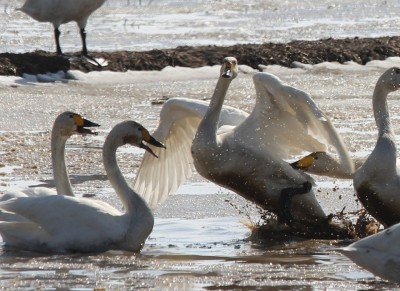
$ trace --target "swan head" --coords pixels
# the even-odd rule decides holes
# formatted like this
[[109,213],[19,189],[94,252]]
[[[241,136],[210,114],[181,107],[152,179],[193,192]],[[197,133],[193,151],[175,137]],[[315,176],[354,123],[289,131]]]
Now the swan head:
[[290,164],[294,169],[302,170],[312,174],[323,175],[334,176],[341,171],[341,166],[338,160],[325,152],[319,151],[317,152],[313,152],[297,161]]
[[400,68],[396,67],[392,67],[383,73],[379,79],[377,84],[389,92],[392,92],[397,90],[400,89]]
[[56,118],[53,129],[54,130],[60,133],[64,136],[69,137],[75,134],[79,134],[83,135],[88,134],[93,134],[97,135],[97,132],[92,131],[89,127],[96,127],[100,126],[100,125],[89,120],[84,118],[82,115],[73,112],[67,111],[62,113]]
[[152,136],[150,134],[148,130],[140,124],[134,121],[125,121],[118,124],[111,130],[109,136],[114,142],[116,147],[122,146],[127,144],[139,147],[144,149],[155,157],[158,157],[147,144],[152,145],[157,147],[166,148],[163,144],[158,141]]
[[223,60],[222,66],[221,67],[220,76],[223,78],[230,79],[235,79],[238,73],[238,67],[236,58],[232,57],[225,57]]

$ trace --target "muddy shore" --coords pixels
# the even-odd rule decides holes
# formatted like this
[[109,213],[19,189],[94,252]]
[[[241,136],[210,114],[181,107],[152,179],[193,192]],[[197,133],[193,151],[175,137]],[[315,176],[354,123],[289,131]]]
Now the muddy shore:
[[[235,56],[240,63],[256,68],[260,64],[266,65],[277,64],[288,67],[295,61],[307,64],[316,64],[326,61],[343,63],[349,61],[365,64],[372,60],[382,60],[394,56],[400,56],[400,37],[381,37],[377,38],[366,38],[326,39],[315,41],[294,41],[287,43],[242,44],[231,46],[199,46],[195,47],[187,46],[182,46],[170,49],[143,51],[138,52],[130,51],[99,52],[91,51],[90,55],[95,58],[104,58],[109,64],[105,67],[96,66],[81,57],[68,58],[58,56],[52,52],[38,51],[20,54],[12,53],[0,53],[0,75],[8,75],[21,76],[25,73],[30,74],[40,74],[48,72],[66,71],[71,69],[86,72],[98,70],[106,70],[123,72],[129,70],[160,70],[168,66],[198,67],[219,64],[224,57],[230,55]],[[73,56],[79,56],[78,52]]]

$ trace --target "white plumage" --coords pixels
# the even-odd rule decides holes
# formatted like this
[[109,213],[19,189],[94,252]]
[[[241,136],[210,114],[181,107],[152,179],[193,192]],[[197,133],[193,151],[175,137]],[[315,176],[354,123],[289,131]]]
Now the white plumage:
[[[272,155],[280,163],[282,159],[308,151],[335,149],[341,158],[343,171],[353,172],[353,168],[346,149],[337,133],[327,117],[317,106],[308,94],[289,86],[285,85],[273,75],[265,73],[257,73],[253,78],[256,89],[257,98],[255,107],[251,115],[234,108],[223,106],[220,115],[216,114],[214,118],[215,124],[207,128],[216,128],[218,137],[229,133],[235,127],[235,140],[230,143],[244,144],[250,148],[256,148],[263,155]],[[189,147],[199,124],[208,109],[208,103],[187,99],[178,99],[174,98],[166,102],[160,113],[160,124],[154,135],[168,145],[168,152],[165,158],[161,158],[158,167],[157,175],[150,175],[151,164],[149,155],[145,156],[135,182],[135,187],[153,207],[157,202],[161,201],[177,188],[187,177],[190,173],[192,159]],[[234,167],[239,171],[246,167],[243,161],[239,158],[240,154],[231,154],[228,159],[235,163]],[[203,158],[209,157],[213,151],[205,141],[204,146],[205,152]],[[218,82],[215,92],[223,94],[228,89]],[[174,142],[179,140],[179,145],[186,144],[178,148],[173,146]],[[264,166],[260,164],[260,171],[265,171]],[[223,161],[217,166],[224,168]],[[166,191],[165,185],[171,185]],[[158,181],[155,177],[163,177]],[[305,181],[302,177],[300,185]]]
[[53,174],[56,190],[50,189],[51,188],[39,187],[31,188],[24,190],[7,190],[4,194],[0,196],[0,202],[14,197],[29,196],[61,195],[74,196],[65,161],[65,146],[68,139],[73,135],[97,134],[86,127],[97,127],[99,125],[84,118],[80,115],[69,111],[67,111],[58,115],[58,116],[54,122],[51,134],[51,153]]
[[352,260],[353,262],[374,274],[382,278],[396,283],[400,283],[400,250],[399,246],[400,238],[400,224],[397,224],[378,233],[362,239],[350,245],[339,250],[343,254]]
[[116,125],[107,136],[103,149],[103,161],[109,180],[123,204],[125,212],[121,212],[105,202],[92,199],[58,195],[53,195],[37,197],[18,197],[0,203],[0,209],[24,218],[24,221],[14,221],[12,215],[9,219],[0,222],[0,232],[6,245],[12,248],[45,252],[98,252],[112,249],[116,250],[139,251],[152,230],[154,222],[152,213],[143,199],[129,187],[117,165],[116,156],[116,149],[125,144],[130,144],[152,151],[143,141],[160,147],[164,146],[150,136],[147,130],[139,124],[133,121],[128,121]]
[[[163,106],[160,113],[159,125],[153,134],[156,139],[164,143],[169,151],[165,151],[155,148],[153,149],[159,158],[157,159],[149,153],[145,153],[134,183],[134,189],[143,196],[150,206],[154,208],[158,203],[162,203],[170,193],[174,193],[185,180],[191,176],[193,169],[193,161],[190,148],[198,126],[208,108],[209,103],[205,101],[197,100],[186,98],[170,98]],[[219,122],[220,126],[230,125],[234,126],[239,124],[249,115],[245,111],[228,106],[224,106],[222,110]]]
[[89,16],[96,10],[103,5],[106,0],[26,0],[23,6],[18,10],[20,10],[40,22],[49,22],[53,24],[54,30],[54,34],[56,43],[57,53],[61,55],[62,52],[59,40],[60,33],[59,29],[60,25],[73,21],[75,21],[79,28],[82,41],[82,54],[86,56],[88,53],[86,43],[86,34],[85,29]]
[[[211,99],[209,108],[199,126],[191,148],[195,167],[202,176],[218,184],[234,191],[247,199],[276,214],[283,222],[298,223],[299,228],[306,224],[314,225],[326,221],[326,216],[311,190],[312,178],[294,169],[283,158],[300,151],[313,151],[327,147],[322,141],[326,141],[336,146],[347,169],[352,172],[352,164],[341,140],[334,129],[329,120],[317,106],[309,95],[292,87],[284,85],[273,75],[262,73],[255,74],[253,78],[255,84],[257,99],[253,112],[239,125],[222,132],[218,132],[218,121],[221,108],[230,83],[237,76],[237,62],[235,58],[225,58],[214,94]],[[324,138],[318,140],[314,138],[313,134]]]
[[354,179],[354,187],[359,199],[368,212],[386,227],[400,222],[400,178],[397,166],[397,150],[395,140],[395,135],[392,128],[390,120],[387,99],[388,94],[397,90],[400,88],[400,68],[390,68],[379,78],[376,84],[372,98],[373,104],[373,111],[378,130],[378,137],[375,147],[363,165],[355,172]]

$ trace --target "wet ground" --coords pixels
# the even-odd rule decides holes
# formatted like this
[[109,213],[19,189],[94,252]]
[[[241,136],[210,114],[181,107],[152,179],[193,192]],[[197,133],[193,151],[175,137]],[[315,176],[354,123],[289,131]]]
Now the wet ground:
[[[195,174],[182,188],[155,211],[156,222],[153,231],[140,254],[113,252],[85,255],[48,255],[2,250],[0,257],[0,286],[6,289],[26,289],[123,290],[127,288],[161,290],[169,289],[214,290],[250,290],[267,288],[273,290],[392,290],[398,287],[375,277],[355,265],[336,251],[338,247],[349,244],[350,240],[326,240],[291,238],[277,239],[267,236],[250,239],[251,232],[248,226],[260,223],[261,216],[259,210],[231,192],[214,186]],[[126,119],[134,119],[153,131],[158,123],[159,105],[153,105],[153,100],[163,97],[187,97],[201,99],[211,96],[220,67],[216,66],[211,68],[181,69],[119,73],[95,72],[88,74],[73,72],[77,80],[65,79],[49,83],[40,83],[28,78],[2,78],[0,89],[0,128],[1,188],[42,185],[52,187],[53,183],[50,163],[49,134],[53,120],[61,111],[70,110],[82,113],[88,118],[101,124],[97,137],[73,138],[68,142],[66,157],[75,193],[79,196],[89,193],[117,207],[121,207],[105,176],[101,160],[101,146],[108,131],[115,124]],[[312,93],[320,107],[330,116],[353,156],[366,156],[375,143],[375,126],[371,110],[371,96],[374,83],[385,67],[400,65],[399,59],[388,63],[370,63],[365,66],[325,64],[299,69],[291,69],[274,66],[266,68],[287,83]],[[339,213],[345,206],[345,213],[362,209],[354,195],[351,181],[315,177],[317,184],[314,190],[326,213]],[[240,75],[231,85],[226,103],[250,111],[254,103],[254,90],[251,79],[253,70],[242,66]],[[120,149],[118,162],[127,179],[132,180],[141,159],[142,152],[128,148]],[[392,94],[389,101],[394,130],[400,133],[399,94]]]
[[259,64],[268,65],[276,64],[288,67],[293,66],[293,62],[299,62],[307,64],[317,64],[326,61],[343,63],[351,61],[361,64],[365,64],[372,60],[383,60],[389,57],[400,56],[400,37],[391,37],[367,38],[325,39],[315,41],[293,41],[286,43],[240,44],[229,46],[182,46],[170,49],[158,49],[147,51],[120,51],[104,52],[92,51],[89,55],[98,59],[102,58],[108,62],[107,66],[101,67],[89,62],[84,58],[80,58],[78,53],[74,54],[72,58],[58,56],[53,52],[38,51],[27,53],[0,53],[0,75],[12,75],[21,76],[25,73],[32,74],[43,74],[49,72],[66,71],[71,69],[85,72],[103,70],[122,72],[129,70],[160,70],[168,66],[197,67],[218,65],[224,57],[230,55],[235,55],[240,63],[257,69]]

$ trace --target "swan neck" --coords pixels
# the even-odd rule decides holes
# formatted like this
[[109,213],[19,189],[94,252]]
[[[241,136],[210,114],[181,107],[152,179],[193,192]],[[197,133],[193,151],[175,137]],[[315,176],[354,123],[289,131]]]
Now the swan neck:
[[118,147],[109,136],[107,138],[103,148],[103,161],[106,173],[109,180],[111,184],[123,205],[126,212],[131,214],[136,212],[137,209],[143,209],[145,207],[142,204],[146,205],[145,208],[147,208],[147,204],[136,192],[132,190],[126,181],[117,163],[116,152]]
[[68,137],[63,135],[59,133],[59,131],[53,128],[52,132],[51,143],[51,154],[53,173],[54,181],[56,189],[58,194],[69,196],[74,196],[71,184],[68,175],[68,173],[65,162],[65,147]]
[[389,112],[387,102],[387,96],[389,92],[382,87],[379,82],[378,83],[375,88],[373,96],[373,110],[375,119],[379,132],[379,136],[381,136],[385,134],[386,133],[392,133],[392,130],[390,120]]
[[213,94],[207,111],[203,119],[200,124],[199,129],[201,132],[201,129],[207,129],[208,132],[215,136],[218,126],[220,115],[224,101],[228,88],[232,80],[227,78],[219,77],[218,81]]

